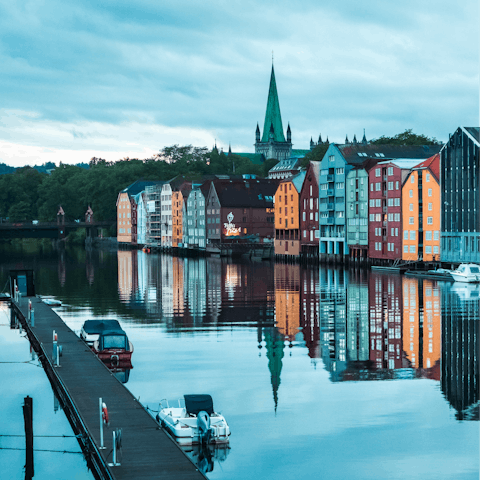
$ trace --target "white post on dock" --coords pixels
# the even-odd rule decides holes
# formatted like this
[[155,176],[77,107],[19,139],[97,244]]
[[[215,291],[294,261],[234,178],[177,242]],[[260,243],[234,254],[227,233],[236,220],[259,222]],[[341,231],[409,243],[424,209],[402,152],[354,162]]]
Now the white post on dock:
[[57,335],[55,331],[53,331],[53,339],[52,358],[52,362],[56,363],[57,362],[57,358],[56,358],[58,353],[57,346]]
[[30,321],[31,327],[35,327],[35,320],[34,313],[34,309],[32,308],[31,312],[31,316]]
[[116,432],[114,429],[113,434],[113,451],[112,458],[113,462],[112,463],[108,463],[108,466],[121,466],[121,464],[119,463],[117,463],[117,443]]
[[101,396],[99,399],[99,409],[100,429],[100,449],[105,449],[103,435],[103,413],[102,408],[103,404]]
[[28,307],[27,316],[27,320],[30,321],[31,317],[31,311],[32,307],[31,300],[28,300]]
[[56,367],[60,367],[60,347],[57,343],[56,361]]

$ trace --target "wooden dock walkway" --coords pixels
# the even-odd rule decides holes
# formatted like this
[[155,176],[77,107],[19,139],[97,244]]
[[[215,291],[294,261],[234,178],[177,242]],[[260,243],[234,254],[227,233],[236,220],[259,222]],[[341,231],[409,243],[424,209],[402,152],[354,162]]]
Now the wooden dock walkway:
[[[36,297],[22,297],[20,306],[12,301],[12,308],[26,330],[33,347],[37,352],[52,385],[61,402],[75,433],[82,435],[79,442],[87,459],[87,463],[97,479],[121,479],[149,480],[153,479],[186,480],[207,478],[180,449],[129,391],[107,368],[90,349],[63,321],[52,309]],[[104,449],[100,449],[99,397],[107,404],[110,426],[104,425]],[[122,429],[122,450],[116,457],[121,466],[108,466],[112,461],[113,431],[118,428]],[[53,335],[54,329],[58,336],[58,344],[64,348],[58,368],[52,363]],[[34,311],[34,327],[30,326],[26,320],[28,309],[28,300],[31,300]]]

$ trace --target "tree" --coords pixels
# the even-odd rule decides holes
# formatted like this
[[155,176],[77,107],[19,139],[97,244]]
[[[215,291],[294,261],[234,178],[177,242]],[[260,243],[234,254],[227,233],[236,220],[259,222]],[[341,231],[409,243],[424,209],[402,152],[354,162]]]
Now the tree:
[[408,129],[401,133],[398,134],[393,137],[382,136],[377,139],[371,141],[372,144],[377,144],[384,145],[382,144],[399,145],[439,145],[443,144],[435,138],[429,138],[424,135],[413,134],[412,129]]
[[321,161],[328,149],[330,143],[322,143],[317,145],[309,152],[305,156],[302,160],[300,166],[303,168],[307,168],[310,161]]

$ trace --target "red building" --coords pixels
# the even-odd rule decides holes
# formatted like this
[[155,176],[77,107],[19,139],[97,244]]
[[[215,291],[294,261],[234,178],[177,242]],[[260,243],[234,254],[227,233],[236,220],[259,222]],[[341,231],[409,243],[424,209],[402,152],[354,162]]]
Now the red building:
[[369,241],[369,258],[389,262],[402,258],[402,186],[411,169],[417,164],[419,160],[402,160],[391,160],[379,163],[369,170]]
[[319,189],[320,161],[311,161],[307,169],[304,181],[300,194],[299,210],[300,216],[300,247],[302,255],[307,256],[318,257],[319,251]]

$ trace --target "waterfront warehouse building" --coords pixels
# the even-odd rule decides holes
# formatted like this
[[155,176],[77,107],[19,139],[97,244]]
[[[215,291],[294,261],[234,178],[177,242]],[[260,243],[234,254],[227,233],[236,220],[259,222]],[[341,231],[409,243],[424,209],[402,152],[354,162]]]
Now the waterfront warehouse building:
[[479,138],[479,127],[459,127],[440,151],[441,177],[441,261],[446,262],[458,263],[467,262],[480,263],[480,213]]

